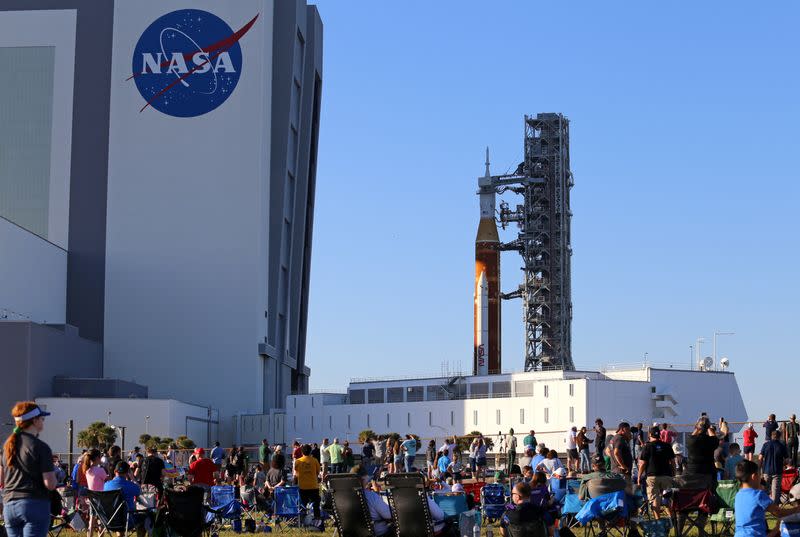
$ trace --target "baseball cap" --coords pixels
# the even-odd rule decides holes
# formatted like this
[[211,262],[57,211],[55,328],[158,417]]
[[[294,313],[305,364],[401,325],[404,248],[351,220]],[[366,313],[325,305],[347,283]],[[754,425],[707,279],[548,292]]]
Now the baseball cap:
[[561,477],[565,477],[567,472],[566,473],[566,469],[563,467],[558,467],[552,474]]
[[194,454],[199,455],[203,455],[205,454],[205,450],[201,447],[197,447],[194,451]]
[[116,465],[114,469],[115,473],[124,474],[128,473],[130,470],[130,466],[125,461],[121,461],[116,464]]

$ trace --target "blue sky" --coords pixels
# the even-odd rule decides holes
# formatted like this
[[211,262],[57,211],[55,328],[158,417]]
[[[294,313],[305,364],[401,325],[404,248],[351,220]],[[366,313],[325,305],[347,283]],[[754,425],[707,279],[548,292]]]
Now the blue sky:
[[[719,337],[718,353],[729,357],[752,418],[762,420],[768,412],[791,413],[796,385],[799,242],[797,208],[800,198],[797,128],[800,123],[797,21],[800,7],[787,1],[760,7],[752,3],[464,2],[382,2],[317,0],[325,28],[323,106],[319,153],[307,362],[312,367],[311,388],[343,388],[351,377],[436,373],[444,362],[471,368],[474,240],[478,219],[477,176],[483,174],[484,146],[490,146],[493,174],[513,170],[522,158],[523,114],[562,112],[571,120],[573,239],[573,358],[579,369],[643,360],[689,364],[689,347],[698,336],[707,336],[704,355],[710,354],[713,330],[735,330],[736,336]],[[503,368],[519,370],[523,364],[522,303],[512,300],[503,306]],[[502,254],[502,287],[506,292],[519,285],[521,260],[515,252]]]

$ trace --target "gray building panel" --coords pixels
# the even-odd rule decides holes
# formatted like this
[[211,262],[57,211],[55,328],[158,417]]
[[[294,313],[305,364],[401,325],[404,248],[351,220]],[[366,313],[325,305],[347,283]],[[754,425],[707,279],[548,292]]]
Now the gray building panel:
[[0,11],[77,9],[70,186],[67,297],[66,319],[68,324],[78,327],[82,336],[97,341],[103,341],[107,183],[108,161],[108,132],[110,107],[111,59],[114,0],[4,0],[0,6]]
[[[102,377],[102,346],[98,343],[80,337],[74,327],[55,327],[28,322],[0,321],[0,341],[2,345],[3,364],[13,364],[13,367],[4,367],[4,374],[0,376],[0,409],[6,413],[17,401],[53,396],[53,377],[59,376]],[[10,427],[3,423],[0,434],[5,435],[10,432]]]
[[265,364],[265,411],[269,400],[276,400],[278,407],[284,407],[283,397],[289,393],[305,392],[308,388],[308,371],[305,364],[306,319],[307,315],[318,138],[322,80],[322,23],[316,8],[300,0],[292,2],[275,2],[273,52],[272,135],[270,173],[269,285],[268,328],[267,344],[274,349],[274,354],[264,359],[296,362],[290,373],[270,377],[271,365]]

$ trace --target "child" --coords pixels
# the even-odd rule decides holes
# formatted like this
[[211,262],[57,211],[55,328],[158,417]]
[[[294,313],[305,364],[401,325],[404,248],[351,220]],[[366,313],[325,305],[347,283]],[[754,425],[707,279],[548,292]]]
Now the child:
[[725,479],[736,479],[736,466],[743,458],[741,454],[741,449],[738,443],[731,443],[729,446],[729,455],[725,463]]
[[[765,513],[769,512],[777,517],[781,517],[800,512],[800,507],[782,510],[778,505],[774,504],[768,494],[761,489],[761,476],[757,464],[748,460],[741,460],[736,467],[736,478],[741,484],[741,488],[735,498],[736,527],[734,537],[768,537]],[[779,524],[769,533],[770,537],[779,535],[780,525]]]

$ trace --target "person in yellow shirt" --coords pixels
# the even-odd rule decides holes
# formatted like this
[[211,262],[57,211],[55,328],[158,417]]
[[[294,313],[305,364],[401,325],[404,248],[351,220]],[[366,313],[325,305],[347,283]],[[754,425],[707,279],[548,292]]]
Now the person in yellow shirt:
[[297,483],[301,502],[305,505],[312,501],[314,518],[318,520],[321,518],[320,513],[319,474],[321,469],[321,465],[317,459],[311,456],[312,447],[306,443],[301,447],[302,456],[295,460],[293,474]]

